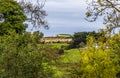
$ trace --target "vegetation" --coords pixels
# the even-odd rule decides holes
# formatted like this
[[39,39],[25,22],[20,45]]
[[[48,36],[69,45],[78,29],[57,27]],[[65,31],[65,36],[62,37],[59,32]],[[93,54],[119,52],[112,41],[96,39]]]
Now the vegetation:
[[[80,66],[79,68],[77,65],[77,69],[73,70],[74,75],[72,76],[83,78],[87,77],[88,78],[108,78],[106,77],[111,78],[117,78],[119,72],[120,72],[119,55],[116,53],[118,53],[116,49],[115,51],[115,46],[117,46],[120,44],[118,43],[113,43],[115,42],[119,42],[115,40],[119,37],[116,36],[120,35],[119,33],[118,35],[113,37],[105,43],[101,43],[100,41],[99,45],[100,46],[96,48],[94,45],[95,43],[94,38],[90,37],[88,39],[88,45],[87,49],[81,51],[81,59],[79,67]],[[117,48],[118,50],[118,47]]]
[[8,77],[15,78],[43,78],[43,77],[47,78],[49,77],[53,78],[52,76],[53,72],[50,64],[50,58],[40,51],[40,48],[36,47],[38,46],[35,46],[31,43],[29,41],[24,35],[15,34],[15,32],[13,35],[13,33],[9,36],[10,35],[5,35],[0,37],[0,77],[3,78],[10,78]]
[[10,0],[6,1],[4,0],[0,0],[0,18],[2,22],[1,24],[0,22],[0,35],[9,34],[9,32],[15,30],[17,34],[18,33],[23,33],[25,31],[26,27],[23,23],[26,19],[26,16],[23,14],[21,6],[15,1]]
[[44,78],[53,78],[53,76],[54,72],[51,64],[52,64],[53,59],[48,55],[47,56],[47,51],[46,53],[41,50],[41,48],[37,46],[37,42],[43,35],[39,32],[37,32],[37,31],[32,34],[25,32],[26,27],[23,23],[25,22],[26,18],[25,14],[24,16],[23,8],[20,4],[13,0],[0,0],[0,20],[1,18],[0,27],[0,78]]
[[106,29],[105,32],[107,32],[111,33],[113,29],[114,30],[116,28],[120,27],[120,22],[119,24],[120,20],[120,14],[119,16],[120,12],[120,11],[119,7],[120,9],[119,3],[120,5],[120,1],[118,0],[95,0],[91,1],[87,0],[88,6],[88,8],[86,14],[87,20],[92,22],[96,21],[99,16],[102,16],[104,21],[103,23],[106,25]]
[[[22,0],[19,2],[12,0],[0,0],[0,78],[120,78],[120,33],[112,35],[111,35],[111,31],[115,28],[119,27],[119,20],[120,16],[119,14],[120,12],[118,4],[116,4],[120,2],[119,0],[93,0],[91,6],[89,6],[88,11],[86,14],[87,18],[92,17],[94,17],[93,18],[92,22],[96,20],[98,16],[105,15],[104,19],[105,21],[105,25],[107,25],[107,29],[103,30],[102,29],[99,33],[93,32],[81,32],[75,33],[73,37],[73,41],[71,44],[61,43],[55,43],[43,44],[39,43],[40,38],[42,38],[44,34],[38,31],[32,32],[34,33],[26,32],[25,30],[27,26],[27,25],[23,23],[28,20],[32,23],[33,23],[33,26],[40,25],[44,25],[44,27],[48,27],[44,19],[46,15],[45,11],[43,10],[42,9],[44,5],[44,4],[40,6],[38,5],[34,6],[31,2],[29,3],[23,1],[25,0]],[[69,50],[66,50],[67,46],[69,46]],[[62,36],[66,36],[66,34],[61,34]],[[109,9],[109,13],[105,11]],[[29,19],[29,14],[31,15]],[[105,33],[109,31],[110,33]]]
[[73,40],[70,44],[69,48],[77,48],[81,47],[79,48],[85,47],[87,40],[86,41],[87,36],[94,36],[96,39],[97,40],[100,35],[100,34],[95,32],[95,31],[91,32],[78,32],[74,33],[73,38]]
[[72,37],[72,35],[68,34],[57,34],[57,37]]

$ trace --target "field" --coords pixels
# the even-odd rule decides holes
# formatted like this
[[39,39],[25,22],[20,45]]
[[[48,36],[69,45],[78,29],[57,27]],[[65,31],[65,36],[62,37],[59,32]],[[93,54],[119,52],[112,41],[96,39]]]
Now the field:
[[[60,58],[57,60],[57,64],[54,66],[53,67],[56,71],[55,75],[56,77],[60,77],[61,78],[62,76],[69,75],[70,74],[70,70],[74,67],[76,63],[79,63],[80,59],[80,49],[71,49],[69,50],[64,50],[64,54],[60,55]],[[59,48],[59,49],[63,46],[68,46],[68,44],[64,43],[48,43],[46,44],[40,44],[39,46],[45,47],[49,47],[47,46],[54,48]]]
[[43,44],[37,44],[40,46],[48,47],[57,48],[61,48],[63,46],[67,46],[69,44],[65,43],[47,43]]

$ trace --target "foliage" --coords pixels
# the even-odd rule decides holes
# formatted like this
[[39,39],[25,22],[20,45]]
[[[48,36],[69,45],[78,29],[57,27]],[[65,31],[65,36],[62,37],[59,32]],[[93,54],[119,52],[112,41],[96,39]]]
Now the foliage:
[[[15,29],[16,33],[22,34],[20,33],[23,33],[26,29],[28,25],[27,24],[27,23],[28,22],[32,22],[30,23],[33,24],[33,27],[38,27],[39,29],[39,26],[43,26],[48,29],[48,27],[47,23],[44,19],[47,14],[46,13],[44,9],[43,11],[44,3],[43,4],[39,4],[39,2],[36,3],[38,4],[34,4],[32,3],[27,1],[27,2],[23,0],[16,1],[14,0],[0,0],[0,35],[9,34],[9,32],[14,31]],[[38,1],[40,0],[36,0]],[[27,21],[27,22],[26,22],[24,21]]]
[[39,50],[41,49],[36,46],[33,46],[33,44],[29,42],[29,41],[25,35],[14,34],[12,33],[13,34],[9,35],[0,36],[0,78],[44,78],[42,77],[47,78],[54,78],[52,77],[53,73],[53,69],[52,69],[50,64],[51,60],[48,56],[44,56],[44,52]]
[[[78,32],[74,34],[73,39],[73,40],[70,44],[69,48],[75,48],[84,47],[84,46],[86,43],[86,39],[88,35],[90,35],[96,37],[96,39],[97,39],[99,35],[100,34],[95,32],[95,31],[91,32]],[[82,46],[81,47],[81,45],[82,45]]]
[[120,6],[120,1],[118,0],[89,0],[91,1],[87,0],[88,6],[86,14],[87,20],[92,22],[96,21],[96,19],[100,16],[102,16],[104,20],[103,24],[104,23],[105,24],[107,29],[106,30],[107,33],[109,31],[110,32],[116,28],[120,27],[120,8],[119,10]]
[[11,31],[15,30],[17,34],[18,33],[23,33],[25,31],[26,27],[23,23],[26,19],[26,16],[23,14],[21,6],[15,1],[11,0],[6,0],[8,1],[4,0],[0,0],[0,22],[1,20],[0,25],[0,35],[6,34],[10,33],[8,32]]
[[37,31],[33,32],[32,37],[31,35],[33,43],[40,43],[40,39],[42,38],[44,34],[42,32]]
[[47,43],[43,44],[39,44],[39,46],[47,47],[58,48],[58,49],[63,48],[68,46],[70,44],[64,43]]
[[60,54],[60,55],[64,54],[64,49],[60,48],[62,49],[59,49],[58,54]]
[[75,78],[116,78],[117,75],[120,71],[120,66],[119,62],[120,62],[119,56],[117,49],[119,49],[120,48],[119,45],[119,40],[118,42],[120,34],[116,35],[118,36],[114,36],[112,37],[104,43],[99,42],[98,45],[100,46],[96,47],[95,46],[95,41],[94,37],[88,37],[88,39],[87,48],[84,50],[82,50],[80,58],[81,58],[80,64],[77,67],[76,65],[77,70],[76,68],[72,73],[74,73],[71,75]]

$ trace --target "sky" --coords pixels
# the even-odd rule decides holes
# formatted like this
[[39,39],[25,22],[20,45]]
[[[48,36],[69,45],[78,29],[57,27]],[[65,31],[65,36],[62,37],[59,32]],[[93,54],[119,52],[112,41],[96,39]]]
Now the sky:
[[98,29],[102,28],[105,26],[101,23],[103,23],[103,20],[101,19],[99,19],[95,22],[89,22],[85,20],[85,14],[87,6],[86,2],[85,1],[87,0],[46,0],[45,7],[43,8],[47,11],[45,12],[49,15],[46,18],[47,21],[50,28],[51,29],[47,30],[43,28],[40,29],[40,31],[44,33],[44,36],[55,36],[57,34],[74,34],[75,32],[90,31],[98,31]]

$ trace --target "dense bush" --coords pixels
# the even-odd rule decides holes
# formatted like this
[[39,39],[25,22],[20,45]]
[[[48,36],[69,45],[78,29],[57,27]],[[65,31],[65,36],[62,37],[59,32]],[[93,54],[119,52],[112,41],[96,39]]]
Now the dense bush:
[[69,49],[74,48],[78,48],[85,47],[85,46],[87,42],[87,36],[94,36],[96,39],[97,40],[100,35],[100,34],[95,32],[95,31],[91,32],[78,32],[74,33],[73,38],[73,40],[68,47]]
[[83,50],[81,50],[81,57],[80,57],[81,59],[80,64],[76,66],[76,68],[72,73],[72,77],[77,78],[117,78],[119,76],[120,70],[120,53],[119,55],[120,51],[119,53],[120,49],[120,34],[116,34],[118,35],[114,35],[113,37],[109,37],[109,39],[107,39],[107,41],[103,43],[102,41],[99,41],[98,45],[100,46],[97,47],[94,45],[96,42],[94,38],[95,37],[89,37],[88,39],[87,48]]
[[58,54],[61,54],[59,55],[64,54],[64,48],[63,50],[62,48],[58,50]]
[[41,52],[37,46],[33,46],[33,44],[29,42],[29,40],[23,35],[15,34],[15,33],[13,34],[12,32],[12,35],[8,35],[0,36],[0,78],[53,78],[52,75],[53,75],[53,71],[50,64],[51,61],[50,61],[49,57],[44,56],[44,53],[42,51]]

